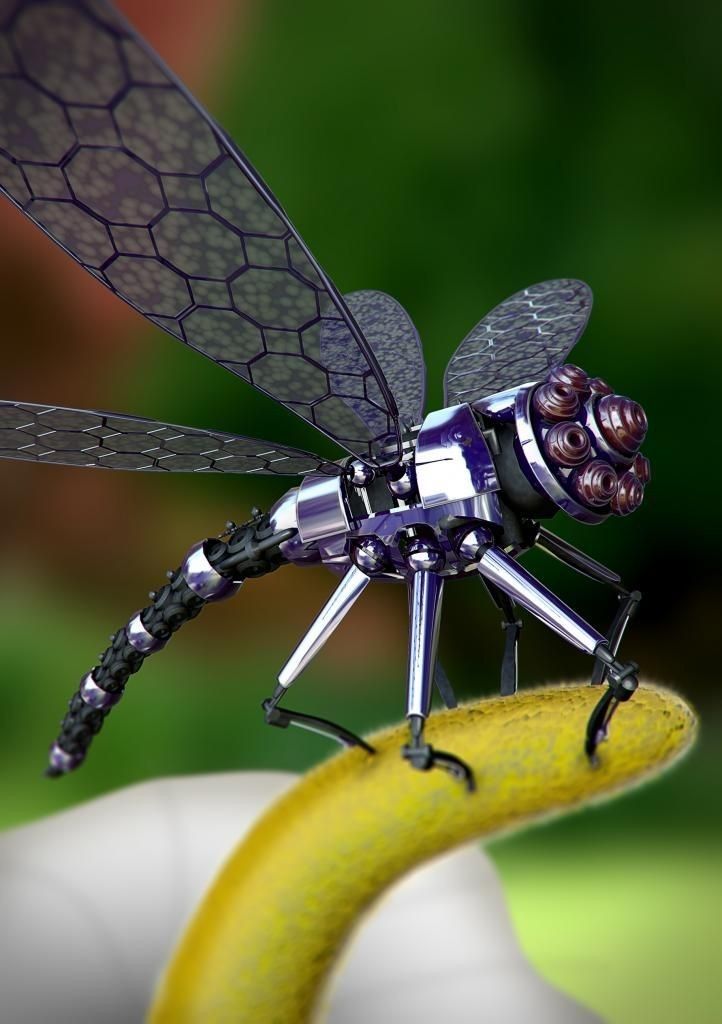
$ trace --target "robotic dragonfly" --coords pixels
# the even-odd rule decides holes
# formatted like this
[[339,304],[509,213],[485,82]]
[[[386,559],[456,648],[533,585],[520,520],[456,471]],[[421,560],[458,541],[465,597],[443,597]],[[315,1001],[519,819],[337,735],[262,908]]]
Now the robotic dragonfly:
[[[534,285],[504,301],[472,328],[445,371],[445,407],[424,415],[425,370],[419,336],[402,306],[380,291],[340,295],[244,155],[113,8],[96,0],[10,0],[0,17],[0,187],[16,206],[103,284],[163,330],[306,419],[349,453],[337,462],[256,439],[116,414],[0,401],[0,457],[68,465],[146,471],[262,473],[303,477],[268,512],[195,545],[150,602],[116,633],[96,666],[82,678],[50,753],[50,776],[76,769],[133,672],[208,603],[237,593],[243,582],[286,565],[324,565],[341,576],[339,585],[281,671],[274,693],[262,704],[267,724],[298,725],[373,752],[363,740],[337,724],[283,707],[286,692],[372,579],[406,583],[409,592],[410,630],[406,709],[411,734],[402,754],[417,769],[443,768],[473,788],[472,773],[461,760],[424,742],[434,684],[448,706],[456,702],[436,654],[444,587],[449,580],[476,574],[501,613],[506,636],[501,675],[502,694],[517,691],[518,606],[595,659],[591,684],[607,684],[587,725],[585,750],[592,759],[614,712],[637,688],[637,665],[617,660],[620,639],[640,599],[620,578],[540,525],[560,511],[589,524],[632,513],[642,501],[650,465],[639,451],[648,427],[642,407],[566,361],[587,323],[592,297],[585,283],[564,279]],[[522,567],[518,557],[534,546],[614,589],[621,602],[608,635],[602,635]]]

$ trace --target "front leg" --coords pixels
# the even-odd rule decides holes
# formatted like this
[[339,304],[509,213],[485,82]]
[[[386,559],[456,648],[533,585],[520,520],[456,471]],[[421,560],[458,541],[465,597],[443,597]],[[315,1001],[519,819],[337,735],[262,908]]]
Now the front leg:
[[[641,599],[641,593],[637,590],[629,591],[623,584],[620,576],[561,538],[553,534],[540,525],[535,542],[537,547],[576,571],[598,582],[608,585],[616,591],[619,602],[617,612],[608,633],[607,644],[610,651],[616,656],[626,627],[636,611]],[[596,658],[591,681],[593,685],[601,685],[607,677],[608,669],[602,658]]]
[[628,699],[637,687],[637,665],[631,662],[625,664],[618,661],[606,638],[596,630],[523,567],[495,545],[492,534],[484,528],[475,528],[463,535],[458,544],[459,553],[476,563],[477,570],[484,578],[498,587],[515,602],[529,611],[563,638],[581,650],[593,656],[606,667],[609,680],[609,689],[598,704],[589,720],[585,748],[589,757],[593,759],[599,742],[606,736],[611,716],[619,703]]

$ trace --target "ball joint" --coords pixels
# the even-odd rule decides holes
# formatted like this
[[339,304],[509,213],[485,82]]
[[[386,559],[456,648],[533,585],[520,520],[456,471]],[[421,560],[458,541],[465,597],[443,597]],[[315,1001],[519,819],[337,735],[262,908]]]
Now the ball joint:
[[351,556],[353,562],[359,569],[367,574],[372,575],[381,572],[388,566],[389,558],[387,548],[379,538],[371,536],[364,538],[356,543],[352,549]]

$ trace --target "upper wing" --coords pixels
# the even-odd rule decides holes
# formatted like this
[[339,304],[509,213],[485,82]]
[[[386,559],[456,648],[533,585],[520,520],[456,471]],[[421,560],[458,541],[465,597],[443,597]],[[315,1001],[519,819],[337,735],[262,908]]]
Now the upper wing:
[[26,403],[0,401],[0,458],[88,467],[151,471],[244,473],[290,475],[320,472],[336,475],[341,473],[340,467],[301,450],[279,446],[258,439],[162,423],[148,419],[92,410],[83,410]]
[[444,380],[446,404],[470,402],[541,377],[553,366],[563,362],[584,331],[592,307],[592,292],[584,282],[570,279],[560,279],[535,284],[513,295],[496,307],[477,324],[462,342],[447,366]]
[[[22,210],[94,276],[157,325],[285,405],[364,460],[377,463],[380,443],[399,453],[397,409],[378,362],[332,282],[319,267],[271,193],[233,143],[114,9],[100,0],[5,0],[0,6],[0,187]],[[332,328],[337,339],[331,354],[322,354],[321,332]],[[344,399],[354,397],[354,410]]]
[[[418,424],[423,417],[426,377],[422,346],[418,333],[409,315],[397,300],[382,291],[363,290],[344,295],[345,302],[374,352],[389,386],[399,412],[400,421],[406,426]],[[338,338],[336,330],[323,329],[321,337],[321,351],[324,358],[334,358],[337,347],[343,348],[343,335]],[[376,414],[376,421],[367,419],[370,411],[353,398],[347,398],[346,402],[373,430],[378,428],[378,410]]]

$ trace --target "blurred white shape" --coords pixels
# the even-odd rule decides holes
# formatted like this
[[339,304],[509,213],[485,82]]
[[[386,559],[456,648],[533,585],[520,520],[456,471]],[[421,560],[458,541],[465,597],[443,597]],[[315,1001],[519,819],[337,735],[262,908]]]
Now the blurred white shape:
[[[107,1024],[142,1022],[155,982],[192,911],[223,861],[263,810],[297,779],[292,774],[250,772],[167,779],[133,786],[0,836],[0,1020],[9,1024],[100,1022]],[[537,976],[520,951],[506,910],[503,893],[492,864],[479,848],[468,847],[420,868],[397,884],[360,926],[333,981],[327,1003],[327,1024],[356,1024],[394,1020],[395,1024],[437,1024],[445,1018],[457,1024],[590,1024],[599,1020]]]

